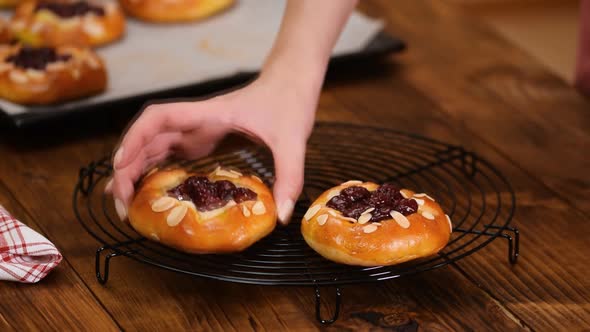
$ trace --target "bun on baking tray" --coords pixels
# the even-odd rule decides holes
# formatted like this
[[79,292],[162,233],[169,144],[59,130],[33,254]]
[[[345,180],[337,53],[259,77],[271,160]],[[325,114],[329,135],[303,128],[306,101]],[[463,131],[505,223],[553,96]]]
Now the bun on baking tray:
[[275,204],[270,189],[255,175],[246,175],[234,170],[218,168],[209,174],[197,174],[181,169],[156,170],[143,179],[129,208],[129,222],[136,231],[145,237],[187,253],[226,253],[242,251],[271,232],[275,228],[277,214]]
[[103,91],[107,84],[107,74],[102,60],[91,50],[77,47],[37,48],[16,44],[0,46],[0,97],[15,103],[31,105],[40,105],[51,104],[92,95]]
[[0,8],[6,8],[15,6],[24,0],[0,0]]
[[122,37],[125,30],[125,18],[122,10],[116,1],[112,0],[28,0],[19,5],[16,9],[10,24],[11,29],[18,40],[26,44],[34,46],[59,46],[66,45],[89,46],[97,46],[112,42]]
[[0,18],[0,44],[3,44],[11,42],[13,38],[13,35],[10,29],[7,21],[6,21],[2,18]]
[[392,265],[436,254],[448,243],[452,229],[451,221],[434,199],[423,193],[418,194],[408,189],[399,190],[391,184],[378,185],[370,182],[350,181],[328,190],[318,197],[308,210],[301,223],[301,229],[304,239],[314,250],[327,259],[340,263],[351,265],[369,266]]
[[234,2],[234,0],[176,0],[172,1],[154,0],[120,0],[120,4],[128,14],[142,20],[152,22],[167,23],[191,21],[208,18],[230,7]]

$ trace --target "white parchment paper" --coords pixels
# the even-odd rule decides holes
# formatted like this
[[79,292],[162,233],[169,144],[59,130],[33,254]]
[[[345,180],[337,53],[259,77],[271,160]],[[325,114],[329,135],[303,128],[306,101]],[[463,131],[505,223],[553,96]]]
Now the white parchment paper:
[[[51,109],[66,110],[89,104],[95,104],[144,94],[230,76],[241,72],[258,70],[271,46],[280,24],[286,0],[239,0],[231,10],[205,21],[187,24],[167,25],[158,25],[143,23],[132,19],[128,20],[126,37],[121,41],[96,50],[106,61],[109,78],[109,86],[105,93],[92,97],[55,106]],[[334,49],[333,55],[346,54],[362,50],[365,46],[382,28],[382,23],[356,12],[350,19]],[[18,114],[31,111],[29,108],[0,100],[0,109],[9,114]]]

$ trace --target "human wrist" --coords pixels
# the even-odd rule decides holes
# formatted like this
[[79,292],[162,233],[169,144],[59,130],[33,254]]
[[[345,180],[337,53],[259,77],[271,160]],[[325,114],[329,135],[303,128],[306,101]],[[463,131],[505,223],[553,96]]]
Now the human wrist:
[[320,59],[314,59],[304,60],[287,56],[279,57],[269,58],[264,65],[259,76],[260,81],[269,83],[277,86],[286,87],[295,92],[299,97],[314,103],[316,102],[323,84],[326,68],[326,60]]

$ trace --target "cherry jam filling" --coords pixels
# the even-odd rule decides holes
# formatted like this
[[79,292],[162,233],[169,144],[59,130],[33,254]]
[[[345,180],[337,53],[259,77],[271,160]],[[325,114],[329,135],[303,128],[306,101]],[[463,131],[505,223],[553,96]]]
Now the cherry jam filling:
[[183,183],[167,191],[169,195],[180,200],[191,200],[199,211],[208,211],[223,207],[232,199],[238,204],[246,201],[257,199],[257,194],[253,191],[247,188],[237,187],[231,182],[226,180],[211,182],[207,177],[199,176],[194,176],[187,178]]
[[105,14],[104,9],[98,6],[92,5],[84,1],[78,1],[70,3],[52,2],[42,2],[38,4],[35,8],[35,12],[42,10],[47,10],[54,13],[56,15],[64,18],[68,18],[76,16],[80,16],[84,15],[88,13],[92,13],[98,16],[104,16]]
[[25,69],[44,70],[49,63],[61,61],[68,61],[72,56],[67,54],[61,55],[57,54],[54,48],[44,47],[35,48],[27,46],[24,46],[15,54],[8,56],[4,61],[12,63],[16,66]]
[[370,222],[376,222],[387,219],[391,219],[390,212],[395,211],[399,212],[406,216],[416,212],[419,209],[416,200],[404,198],[398,189],[393,184],[383,184],[376,190],[372,192],[363,187],[357,186],[352,186],[342,190],[340,194],[330,199],[326,205],[331,208],[340,211],[344,216],[356,219],[358,219],[362,213],[371,208],[375,208],[372,212]]

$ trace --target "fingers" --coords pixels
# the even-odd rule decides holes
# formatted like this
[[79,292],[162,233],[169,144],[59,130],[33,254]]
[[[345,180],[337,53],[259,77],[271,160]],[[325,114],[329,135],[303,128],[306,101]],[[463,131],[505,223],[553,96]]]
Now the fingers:
[[214,149],[217,143],[228,129],[221,111],[207,112],[202,112],[204,106],[198,106],[199,103],[181,103],[170,105],[155,105],[144,112],[130,128],[125,136],[119,149],[115,154],[113,162],[115,170],[112,182],[104,190],[111,191],[114,197],[117,213],[121,219],[125,219],[127,215],[127,208],[134,194],[134,184],[148,166],[152,166],[166,158],[174,152],[193,158],[197,158],[209,153]]
[[165,132],[181,132],[193,130],[201,125],[206,118],[211,118],[212,114],[224,113],[210,110],[214,102],[206,101],[195,103],[180,103],[153,105],[146,107],[142,114],[129,129],[125,135],[120,146],[114,155],[113,162],[114,169],[124,168],[136,158],[141,151],[143,147],[147,146],[157,136]]
[[271,147],[275,164],[276,178],[274,186],[274,195],[277,205],[279,221],[283,224],[287,224],[290,220],[293,211],[294,205],[302,190],[304,174],[305,152],[306,145],[305,140],[301,142],[286,142],[280,143],[275,146]]

